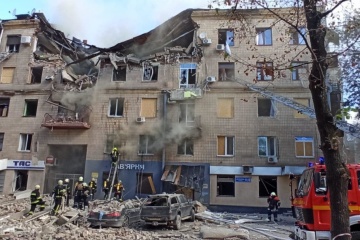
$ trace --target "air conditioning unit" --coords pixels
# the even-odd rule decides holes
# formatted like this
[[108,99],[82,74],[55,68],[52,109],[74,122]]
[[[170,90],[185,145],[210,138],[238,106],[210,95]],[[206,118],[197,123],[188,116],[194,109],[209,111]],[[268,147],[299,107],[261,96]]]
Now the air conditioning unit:
[[277,157],[275,156],[268,156],[268,160],[267,158],[268,162],[269,163],[277,163],[278,161]]
[[212,43],[211,39],[206,38],[202,39],[203,46],[204,45],[210,45]]
[[145,122],[145,117],[138,117],[136,120],[136,122],[143,123],[141,122]]
[[225,49],[225,45],[223,44],[217,44],[216,46],[216,50],[219,51],[224,51]]
[[243,173],[246,174],[252,174],[253,172],[254,167],[249,165],[245,165],[241,166],[243,167]]
[[208,76],[207,78],[206,76],[206,81],[209,82],[215,82],[216,81],[216,77],[214,76]]
[[31,36],[21,36],[21,43],[24,44],[29,44],[30,46],[31,42]]

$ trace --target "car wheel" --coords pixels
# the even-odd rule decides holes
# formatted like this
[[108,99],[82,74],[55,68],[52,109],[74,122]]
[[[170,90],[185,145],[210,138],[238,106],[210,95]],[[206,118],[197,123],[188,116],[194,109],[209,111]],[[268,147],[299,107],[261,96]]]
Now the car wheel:
[[129,227],[129,217],[125,216],[127,217],[124,217],[124,220],[122,226],[125,227]]
[[175,222],[174,229],[179,230],[180,230],[181,226],[181,216],[179,215],[177,215],[175,219]]
[[193,222],[195,221],[195,212],[193,208],[190,213],[190,221]]

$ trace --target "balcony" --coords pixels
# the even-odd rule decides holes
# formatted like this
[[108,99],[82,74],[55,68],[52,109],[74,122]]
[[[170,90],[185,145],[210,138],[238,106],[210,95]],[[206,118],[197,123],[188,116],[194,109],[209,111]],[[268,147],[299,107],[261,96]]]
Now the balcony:
[[198,98],[202,98],[202,89],[200,88],[184,88],[173,90],[170,93],[170,100],[173,101],[185,100]]
[[54,116],[54,117],[47,113],[44,116],[43,122],[42,122],[41,126],[44,127],[51,129],[90,129],[90,124],[86,122],[83,118],[79,118],[75,113],[74,116],[68,115],[61,115]]

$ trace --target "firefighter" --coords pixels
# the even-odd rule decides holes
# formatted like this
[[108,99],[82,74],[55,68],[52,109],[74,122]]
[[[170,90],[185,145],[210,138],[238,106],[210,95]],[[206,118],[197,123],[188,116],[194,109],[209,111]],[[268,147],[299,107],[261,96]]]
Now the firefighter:
[[104,182],[103,185],[104,199],[105,201],[108,197],[109,192],[110,188],[110,182],[108,177]]
[[88,208],[88,199],[91,191],[89,185],[88,187],[87,183],[84,182],[83,185],[83,194],[81,200],[80,200],[83,206],[84,206],[84,211],[87,206]]
[[71,197],[71,190],[69,182],[69,179],[65,179],[64,182],[64,187],[66,191],[66,206],[69,207],[69,201]]
[[56,185],[52,193],[54,198],[54,203],[55,203],[53,208],[51,212],[51,215],[57,215],[60,208],[64,202],[63,201],[65,200],[66,192],[67,191],[64,185],[62,180],[59,180],[57,186]]
[[94,196],[97,190],[97,186],[96,179],[94,178],[91,179],[93,180],[89,182],[88,187],[89,185],[90,200],[92,201],[94,200]]
[[29,212],[28,211],[28,215],[32,215],[33,214],[35,210],[37,205],[39,205],[39,210],[42,211],[45,209],[45,203],[42,199],[42,198],[40,194],[40,185],[36,185],[35,188],[36,189],[31,192],[30,201],[31,199],[31,208]]
[[116,165],[117,160],[118,162],[119,153],[117,148],[115,146],[112,150],[111,155],[110,153],[111,157],[112,163],[114,165]]
[[122,196],[123,198],[123,191],[125,190],[121,180],[119,180],[114,186],[113,188],[114,192],[114,198],[119,201],[123,201]]
[[271,193],[267,200],[268,206],[268,217],[267,221],[271,221],[271,216],[273,213],[274,219],[275,223],[276,222],[278,221],[277,217],[277,213],[281,203],[279,198],[277,197],[275,192],[271,192]]
[[77,181],[74,188],[74,208],[78,208],[82,210],[83,206],[84,198],[84,184],[83,177],[79,177],[78,183]]

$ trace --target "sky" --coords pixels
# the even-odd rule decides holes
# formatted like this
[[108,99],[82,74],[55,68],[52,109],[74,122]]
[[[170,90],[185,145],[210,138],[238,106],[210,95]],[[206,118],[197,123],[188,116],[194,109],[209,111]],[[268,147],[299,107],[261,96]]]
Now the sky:
[[75,37],[84,40],[88,40],[88,44],[95,45],[99,47],[110,47],[118,43],[149,31],[156,27],[173,16],[188,8],[208,8],[210,0],[10,0],[0,0],[0,19],[11,19],[15,18],[13,14],[22,14],[31,13],[34,8],[36,12],[42,12],[51,24],[55,24],[55,28],[64,32],[68,38]]

